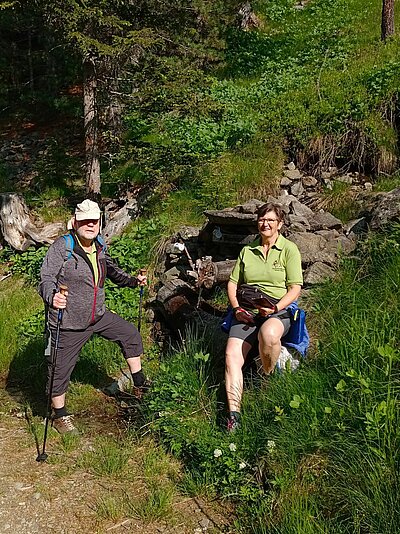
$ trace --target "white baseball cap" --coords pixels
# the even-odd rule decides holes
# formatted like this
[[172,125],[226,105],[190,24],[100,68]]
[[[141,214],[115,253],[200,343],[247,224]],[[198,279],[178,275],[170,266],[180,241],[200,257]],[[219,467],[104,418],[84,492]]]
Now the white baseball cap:
[[79,221],[84,220],[90,219],[92,220],[96,219],[100,219],[101,214],[100,209],[97,203],[86,198],[81,204],[77,204],[75,211],[75,219]]

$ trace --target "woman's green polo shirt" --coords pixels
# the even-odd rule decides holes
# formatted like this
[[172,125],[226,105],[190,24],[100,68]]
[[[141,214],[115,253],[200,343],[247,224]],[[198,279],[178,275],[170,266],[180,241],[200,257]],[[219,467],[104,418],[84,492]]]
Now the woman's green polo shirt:
[[303,280],[300,253],[296,244],[290,241],[280,234],[277,241],[270,249],[265,259],[260,238],[257,238],[254,242],[242,248],[229,280],[238,285],[245,283],[255,285],[261,288],[264,292],[273,297],[280,299],[286,294],[288,286],[295,285],[303,285]]

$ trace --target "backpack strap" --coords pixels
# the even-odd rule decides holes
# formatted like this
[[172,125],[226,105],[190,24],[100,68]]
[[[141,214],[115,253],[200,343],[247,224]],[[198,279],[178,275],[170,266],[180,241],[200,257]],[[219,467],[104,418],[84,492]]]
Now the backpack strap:
[[102,252],[105,253],[107,249],[107,246],[102,236],[99,234],[96,238],[96,240],[102,248]]
[[72,254],[74,245],[74,241],[72,236],[70,233],[62,236],[64,239],[66,243],[66,250],[64,259],[64,263],[69,260]]

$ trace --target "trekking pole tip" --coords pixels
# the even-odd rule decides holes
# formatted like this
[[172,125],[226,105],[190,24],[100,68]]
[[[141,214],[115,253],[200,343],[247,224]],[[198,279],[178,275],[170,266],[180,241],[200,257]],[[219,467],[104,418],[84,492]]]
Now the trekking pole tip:
[[37,462],[45,462],[47,460],[48,456],[45,452],[38,454],[37,458],[36,459]]

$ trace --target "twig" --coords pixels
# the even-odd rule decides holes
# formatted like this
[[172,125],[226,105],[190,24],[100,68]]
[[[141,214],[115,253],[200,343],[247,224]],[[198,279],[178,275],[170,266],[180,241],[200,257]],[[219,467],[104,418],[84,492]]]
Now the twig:
[[106,529],[106,531],[110,531],[118,528],[125,525],[133,520],[130,519],[127,519],[123,521]]
[[11,271],[10,273],[7,274],[2,276],[0,279],[0,282],[6,279],[12,275]]

